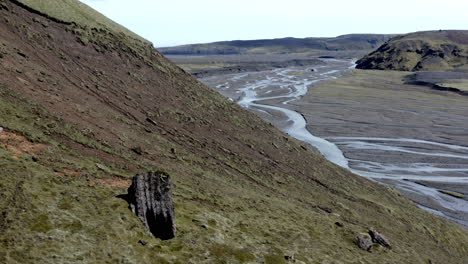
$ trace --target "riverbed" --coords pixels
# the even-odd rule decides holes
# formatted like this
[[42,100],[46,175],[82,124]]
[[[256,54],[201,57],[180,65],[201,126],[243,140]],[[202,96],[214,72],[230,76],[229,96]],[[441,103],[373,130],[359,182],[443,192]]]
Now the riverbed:
[[[426,96],[412,101],[410,106],[404,104],[405,91],[403,89],[402,100],[386,100],[383,104],[377,96],[367,96],[375,90],[370,90],[358,99],[350,100],[349,94],[353,87],[361,87],[358,81],[354,86],[332,87],[325,90],[321,86],[344,76],[355,82],[349,75],[354,71],[354,61],[332,59],[315,66],[276,69],[269,71],[212,76],[200,80],[242,106],[256,113],[290,135],[314,146],[330,161],[355,173],[396,188],[423,208],[468,227],[468,142],[460,140],[468,129],[462,113],[468,113],[468,104],[460,103],[460,115],[455,116],[453,122],[459,125],[460,133],[452,133],[450,129],[442,135],[438,126],[433,125],[434,114],[439,120],[453,113],[440,107],[429,114],[424,106],[420,109],[414,105],[427,103],[430,91],[420,90]],[[383,84],[378,87],[386,87],[389,81],[385,78],[380,80]],[[415,89],[419,91],[417,87],[409,86],[404,89]],[[415,122],[419,126],[418,130],[414,130]],[[355,107],[363,107],[358,112]],[[401,77],[396,73],[396,80]]]

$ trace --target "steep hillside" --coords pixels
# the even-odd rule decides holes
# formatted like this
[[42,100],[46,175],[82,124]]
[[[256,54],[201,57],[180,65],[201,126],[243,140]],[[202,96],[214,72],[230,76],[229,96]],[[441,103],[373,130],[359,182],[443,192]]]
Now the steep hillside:
[[[0,0],[0,206],[0,263],[286,263],[286,256],[293,256],[298,263],[466,263],[468,254],[468,233],[458,226],[422,210],[394,190],[357,176],[326,161],[314,151],[276,129],[205,86],[167,60],[150,45],[109,29],[66,23],[67,18],[53,19],[54,13],[46,8],[37,13],[19,6],[14,1]],[[161,169],[166,171],[173,177],[177,227],[176,239],[161,241],[145,233],[142,223],[128,208],[128,204],[117,196],[126,193],[131,177],[137,173]],[[386,235],[393,249],[376,246],[369,252],[359,249],[354,237],[373,228]]]
[[168,55],[208,55],[231,54],[278,54],[301,53],[309,53],[317,50],[334,51],[365,50],[369,51],[379,47],[393,35],[363,34],[351,34],[335,37],[337,38],[286,38],[274,39],[252,40],[242,40],[218,42],[203,44],[184,45],[175,47],[159,48],[159,51]]
[[46,16],[49,16],[49,19],[61,21],[65,23],[75,23],[85,27],[97,28],[101,28],[109,30],[116,34],[123,33],[139,40],[146,41],[141,37],[104,16],[95,10],[80,2],[75,0],[63,0],[59,1],[53,0],[43,0],[39,1],[35,0],[15,0],[11,1],[14,2],[25,8],[31,8],[30,11],[34,12],[38,12]]
[[433,31],[412,33],[394,38],[357,62],[357,69],[363,69],[393,70],[408,71],[445,71],[449,70],[468,71],[468,31],[452,31],[443,30],[439,31]]

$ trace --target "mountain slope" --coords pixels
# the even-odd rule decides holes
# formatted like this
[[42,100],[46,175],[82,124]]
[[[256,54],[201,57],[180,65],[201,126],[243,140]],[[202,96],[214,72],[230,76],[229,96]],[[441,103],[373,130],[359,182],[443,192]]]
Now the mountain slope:
[[146,40],[127,29],[104,16],[95,10],[80,2],[75,0],[63,0],[59,1],[53,0],[43,0],[39,1],[33,0],[14,0],[13,2],[22,5],[27,8],[31,8],[33,12],[36,11],[48,15],[52,19],[57,19],[64,22],[80,24],[82,26],[94,28],[100,28],[109,30],[116,34],[123,33],[133,38],[144,41]]
[[468,31],[445,30],[443,31],[436,31],[418,32],[409,34],[394,38],[357,62],[357,69],[363,69],[392,70],[409,71],[444,71],[449,70],[468,71]]
[[209,54],[213,55],[218,54],[273,54],[296,53],[306,53],[318,50],[325,51],[339,51],[362,50],[372,50],[378,47],[394,35],[364,34],[351,34],[335,37],[337,38],[286,38],[274,39],[252,40],[244,40],[228,41],[200,44],[185,45],[172,47],[158,48],[159,51],[167,55],[204,55]]
[[[460,227],[421,210],[394,190],[357,176],[328,162],[311,150],[200,83],[166,59],[147,43],[130,41],[132,37],[107,30],[61,23],[27,10],[10,1],[0,0],[0,95],[0,169],[0,263],[285,263],[284,255],[294,255],[297,260],[309,263],[355,262],[362,263],[466,263],[468,234]],[[173,176],[178,233],[176,239],[164,241],[150,237],[119,195],[125,193],[134,173],[163,169]],[[371,226],[381,232],[391,241],[392,250],[377,246],[371,253],[358,249],[354,240],[359,233],[366,232]]]

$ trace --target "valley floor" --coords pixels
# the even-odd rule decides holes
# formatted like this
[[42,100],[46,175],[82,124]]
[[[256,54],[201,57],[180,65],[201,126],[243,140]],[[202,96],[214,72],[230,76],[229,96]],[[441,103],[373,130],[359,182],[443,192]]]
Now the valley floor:
[[[352,61],[348,60],[327,60],[324,65],[278,69],[270,71],[217,76],[201,79],[207,84],[243,106],[255,111],[262,117],[290,134],[315,146],[330,160],[342,166],[350,168],[353,172],[396,187],[404,194],[423,208],[468,227],[468,167],[466,163],[468,156],[468,116],[468,97],[448,91],[436,91],[424,86],[408,85],[403,81],[409,73],[399,72],[369,71],[351,70]],[[307,129],[314,135],[325,139],[334,144],[320,142],[311,135],[302,136],[306,133],[297,126],[303,118],[289,112],[301,113],[307,121]]]
[[303,54],[269,54],[229,55],[166,55],[169,59],[197,78],[205,78],[207,77],[246,72],[255,72],[271,70],[290,67],[307,67],[324,64],[319,58],[332,58],[347,59],[364,56],[371,50],[330,51],[318,50],[317,51]]

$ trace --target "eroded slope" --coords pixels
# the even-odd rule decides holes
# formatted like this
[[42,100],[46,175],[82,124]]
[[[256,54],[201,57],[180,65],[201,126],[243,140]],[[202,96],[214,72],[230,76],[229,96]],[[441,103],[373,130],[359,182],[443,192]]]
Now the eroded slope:
[[[421,210],[394,190],[372,182],[333,165],[302,145],[206,87],[165,59],[149,45],[129,41],[128,36],[106,30],[58,23],[24,9],[8,1],[1,1],[0,19],[0,125],[13,140],[2,140],[0,151],[0,261],[11,263],[283,263],[285,255],[294,255],[296,259],[308,263],[344,262],[373,263],[377,260],[382,263],[465,263],[467,254],[468,236],[465,230]],[[176,207],[178,234],[174,240],[161,241],[146,234],[139,220],[128,210],[126,202],[115,197],[125,192],[134,173],[163,168],[171,174],[175,184],[174,196]],[[367,231],[371,226],[386,235],[393,245],[391,250],[378,247],[371,253],[358,249],[354,240],[359,233]]]

